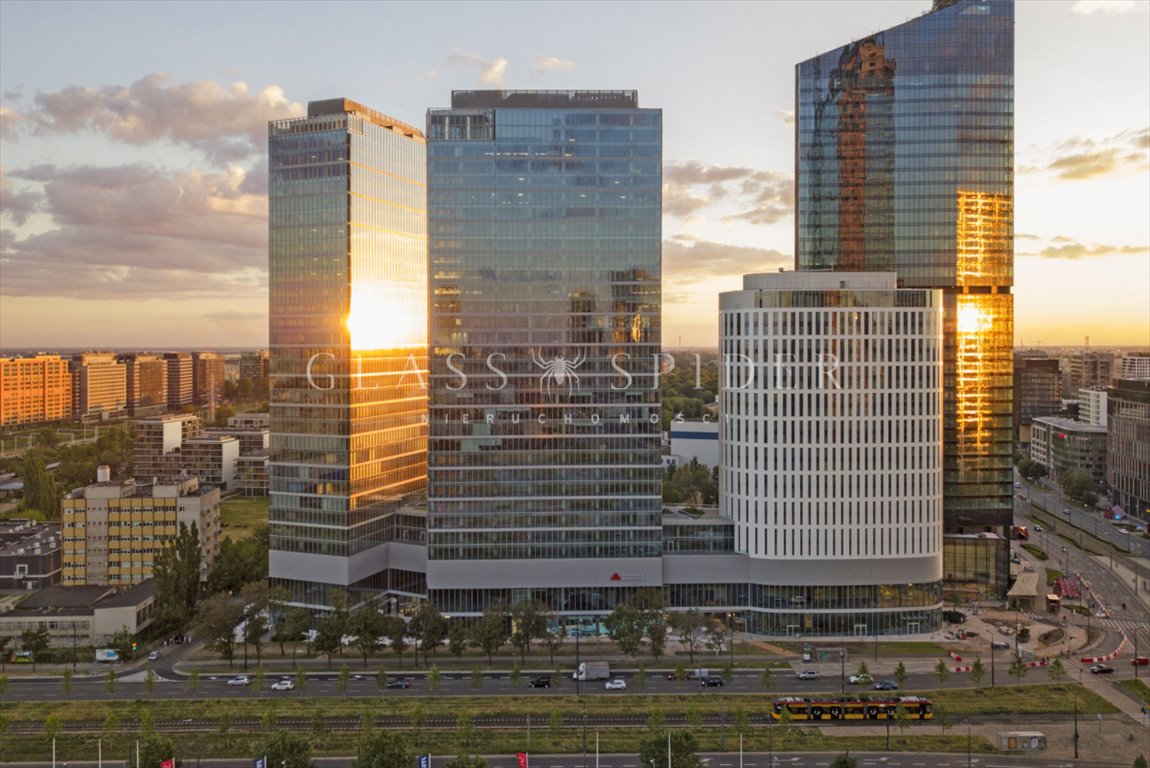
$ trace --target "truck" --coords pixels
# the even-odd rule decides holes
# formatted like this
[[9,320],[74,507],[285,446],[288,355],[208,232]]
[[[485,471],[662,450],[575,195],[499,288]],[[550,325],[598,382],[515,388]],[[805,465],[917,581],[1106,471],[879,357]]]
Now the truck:
[[572,674],[572,679],[582,681],[604,680],[610,678],[610,668],[608,662],[584,662],[579,664],[577,670]]
[[118,650],[106,648],[100,648],[95,650],[95,660],[97,663],[102,662],[115,662],[119,661]]

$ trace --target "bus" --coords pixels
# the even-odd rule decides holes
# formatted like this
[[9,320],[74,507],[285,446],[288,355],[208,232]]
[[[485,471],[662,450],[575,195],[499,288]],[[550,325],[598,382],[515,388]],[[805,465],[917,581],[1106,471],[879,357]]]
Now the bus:
[[924,720],[933,718],[932,703],[929,699],[915,696],[887,697],[837,697],[829,695],[825,697],[782,697],[773,701],[771,717],[779,721],[785,708],[791,720],[871,720],[894,719],[900,704],[910,719]]

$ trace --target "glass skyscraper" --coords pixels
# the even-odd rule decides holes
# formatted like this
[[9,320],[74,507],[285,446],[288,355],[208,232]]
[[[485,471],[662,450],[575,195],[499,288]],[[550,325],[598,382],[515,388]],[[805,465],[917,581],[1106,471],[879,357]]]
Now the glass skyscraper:
[[270,575],[273,582],[288,589],[292,602],[315,607],[329,606],[332,586],[348,592],[356,603],[368,594],[393,590],[423,592],[422,576],[388,562],[388,546],[398,505],[426,489],[426,332],[427,296],[425,141],[421,131],[344,98],[309,103],[307,118],[275,121],[269,124],[270,441]]
[[[1014,9],[1012,0],[936,0],[932,11],[891,29],[868,36],[797,65],[796,100],[796,265],[799,270],[896,271],[901,288],[942,288],[944,300],[944,517],[947,533],[968,534],[990,530],[1004,534],[1012,518],[1013,146]],[[1005,592],[1005,567],[992,577]]]
[[661,587],[661,477],[658,372],[660,345],[662,111],[639,108],[635,91],[453,92],[451,109],[431,109],[427,116],[430,327],[430,407],[427,576],[430,596],[445,614],[475,614],[496,600],[538,599],[552,611],[609,610],[639,587]]

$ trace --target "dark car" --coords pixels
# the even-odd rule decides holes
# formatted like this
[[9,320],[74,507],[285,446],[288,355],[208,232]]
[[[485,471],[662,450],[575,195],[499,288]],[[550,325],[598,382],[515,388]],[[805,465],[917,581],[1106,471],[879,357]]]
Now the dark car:
[[540,676],[533,679],[529,682],[529,687],[534,688],[550,688],[552,684],[551,676]]
[[406,689],[412,687],[412,678],[398,678],[387,681],[386,689]]
[[1097,664],[1092,666],[1090,670],[1092,674],[1108,674],[1113,673],[1114,669],[1106,664]]
[[1010,643],[1003,641],[992,641],[991,645],[992,649],[999,650],[1004,650],[1010,648]]
[[893,691],[898,690],[898,686],[896,682],[892,680],[882,680],[875,682],[873,688],[876,690]]
[[708,676],[701,679],[700,685],[703,687],[722,687],[724,683],[721,677],[715,676]]
[[1132,659],[1131,664],[1135,666],[1150,666],[1150,657],[1140,656]]

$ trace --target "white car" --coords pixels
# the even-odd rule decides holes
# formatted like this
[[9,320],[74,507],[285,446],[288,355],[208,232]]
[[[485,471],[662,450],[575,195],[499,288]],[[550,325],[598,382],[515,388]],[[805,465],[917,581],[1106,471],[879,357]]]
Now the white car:
[[801,680],[816,680],[820,679],[820,674],[817,670],[811,669],[803,669],[797,673],[797,678]]
[[245,675],[241,675],[232,678],[227,681],[227,686],[249,686],[251,682],[250,678]]
[[605,683],[605,690],[619,690],[626,689],[627,685],[624,679],[614,679]]
[[147,661],[157,661],[160,655],[158,651],[151,651],[147,656]]
[[289,691],[294,690],[295,684],[293,680],[288,678],[284,678],[276,681],[270,687],[272,691]]
[[873,682],[871,675],[867,674],[852,674],[847,679],[850,684],[855,685],[869,684]]

